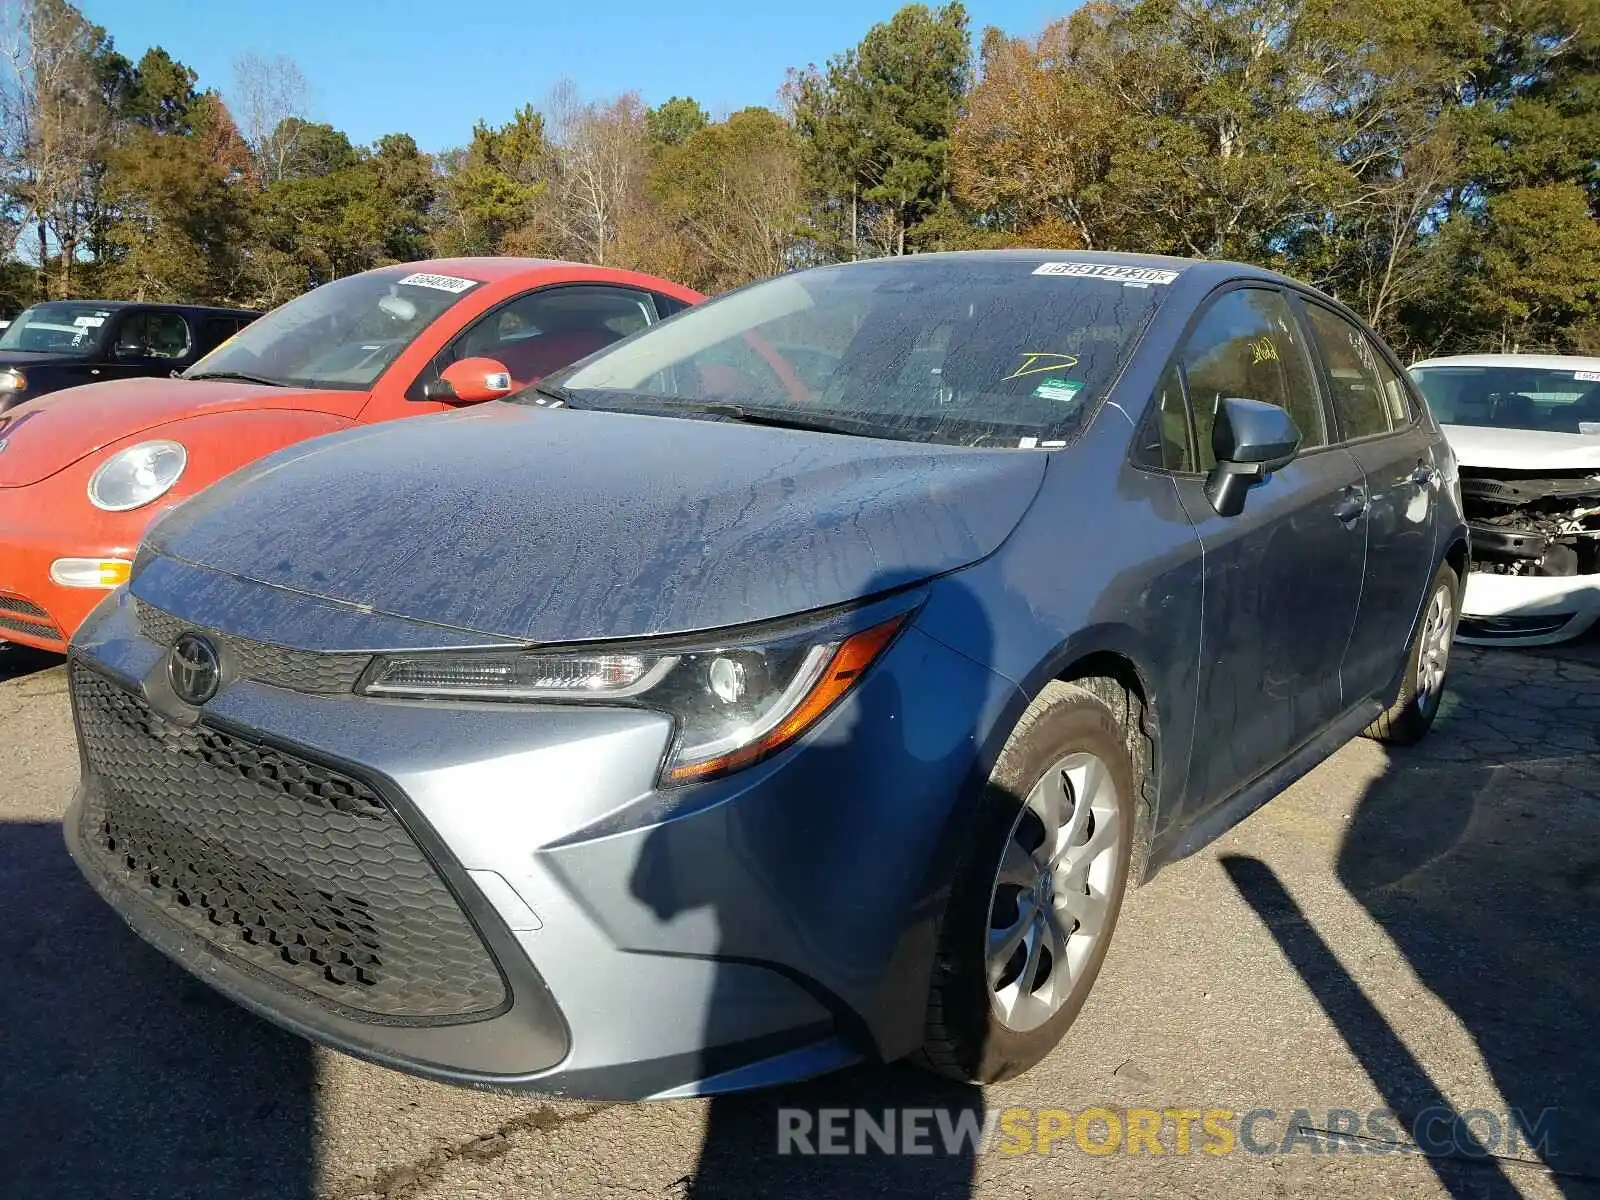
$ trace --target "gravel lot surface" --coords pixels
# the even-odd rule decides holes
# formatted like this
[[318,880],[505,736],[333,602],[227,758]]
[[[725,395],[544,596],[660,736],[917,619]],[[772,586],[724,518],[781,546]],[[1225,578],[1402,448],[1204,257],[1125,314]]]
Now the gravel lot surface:
[[[862,1068],[782,1092],[726,1100],[607,1106],[479,1094],[427,1084],[309,1047],[223,1002],[134,938],[79,878],[61,845],[60,820],[77,774],[60,661],[0,648],[0,1187],[15,1197],[479,1197],[1136,1196],[1161,1190],[1177,1196],[1600,1196],[1600,642],[1556,652],[1460,651],[1447,709],[1427,745],[1404,753],[1357,741],[1201,855],[1171,868],[1129,899],[1105,972],[1078,1024],[1055,1054],[1027,1077],[982,1092],[954,1088],[906,1068]],[[1252,1129],[1256,1143],[1280,1148],[1296,1123],[1326,1129],[1342,1120],[1332,1109],[1420,1112],[1434,1106],[1551,1115],[1543,1153],[1474,1125],[1487,1155],[1474,1160],[1470,1142],[1442,1158],[1390,1149],[1380,1137],[1331,1151],[1314,1132],[1286,1153],[1176,1154],[1169,1124],[1163,1154],[1087,1154],[1067,1135],[1049,1153],[1008,1154],[1001,1138],[982,1154],[813,1157],[777,1154],[778,1108],[1068,1109],[1272,1109]]]

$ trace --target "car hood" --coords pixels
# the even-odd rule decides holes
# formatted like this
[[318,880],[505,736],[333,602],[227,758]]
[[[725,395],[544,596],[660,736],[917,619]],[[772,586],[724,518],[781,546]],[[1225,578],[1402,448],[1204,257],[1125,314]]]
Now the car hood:
[[1577,470],[1600,469],[1600,436],[1515,429],[1499,429],[1474,426],[1444,425],[1443,429],[1460,465],[1473,468],[1530,471],[1547,470],[1554,474]]
[[843,603],[959,568],[995,551],[1038,493],[1047,455],[935,446],[708,421],[576,410],[549,410],[497,403],[474,410],[353,430],[280,452],[195,497],[155,527],[148,549],[229,575],[387,614],[487,635],[543,643],[678,633],[742,624]]
[[366,398],[365,394],[324,391],[306,392],[294,389],[217,380],[188,380],[171,377],[143,377],[90,384],[50,393],[28,401],[0,416],[0,487],[25,486],[40,481],[105,446],[183,418],[215,412],[257,408],[305,409],[354,416]]
[[32,367],[73,364],[93,365],[97,360],[91,356],[66,354],[58,352],[15,349],[17,350],[0,350],[0,367],[16,367],[24,369]]

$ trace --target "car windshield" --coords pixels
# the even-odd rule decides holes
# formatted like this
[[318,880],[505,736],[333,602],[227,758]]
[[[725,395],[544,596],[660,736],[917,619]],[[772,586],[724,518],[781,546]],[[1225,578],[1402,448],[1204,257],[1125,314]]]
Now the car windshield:
[[906,440],[988,446],[1045,446],[1072,438],[1103,394],[1175,276],[1167,271],[1004,258],[962,259],[929,256],[812,269],[760,283],[681,314],[556,380],[575,406],[674,412],[704,406],[731,417]]
[[1493,366],[1447,366],[1418,367],[1411,371],[1437,420],[1442,424],[1600,436],[1600,370],[1535,368],[1515,365]]
[[10,350],[37,351],[86,356],[96,352],[112,311],[108,308],[91,304],[57,302],[38,305],[24,310],[0,335],[0,351]]
[[391,362],[432,322],[478,285],[479,281],[395,267],[348,277],[328,284],[283,305],[249,325],[191,367],[184,377],[237,376],[288,386],[334,389],[364,389],[372,386]]

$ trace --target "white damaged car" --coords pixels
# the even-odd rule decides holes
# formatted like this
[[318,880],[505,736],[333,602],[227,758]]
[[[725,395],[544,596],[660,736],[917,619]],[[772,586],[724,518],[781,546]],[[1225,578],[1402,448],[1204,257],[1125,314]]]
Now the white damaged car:
[[1473,558],[1458,637],[1479,644],[1549,644],[1577,637],[1600,620],[1600,358],[1530,355],[1490,354],[1435,358],[1410,368],[1459,460],[1463,504],[1469,524]]

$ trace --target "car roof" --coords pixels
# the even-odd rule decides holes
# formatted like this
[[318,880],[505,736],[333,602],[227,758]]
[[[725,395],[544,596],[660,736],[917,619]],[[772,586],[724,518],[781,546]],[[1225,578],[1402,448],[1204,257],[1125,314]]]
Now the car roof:
[[967,261],[1008,262],[1037,265],[1055,262],[1077,262],[1111,266],[1125,266],[1169,270],[1205,283],[1240,277],[1256,278],[1303,288],[1307,286],[1271,270],[1243,263],[1131,252],[1024,248],[933,252],[901,257],[868,259],[853,263],[837,264],[835,268],[853,269],[891,262],[928,263]]
[[1512,354],[1494,353],[1437,357],[1411,364],[1410,369],[1439,366],[1460,367],[1514,367],[1566,371],[1600,371],[1600,357],[1538,354]]
[[28,307],[57,303],[85,305],[117,311],[133,308],[144,308],[202,314],[217,314],[262,316],[259,310],[223,306],[201,305],[177,302],[149,301],[107,300],[91,298],[73,299],[40,301]]
[[588,272],[602,272],[610,269],[563,260],[527,257],[497,256],[469,256],[415,261],[410,263],[395,264],[375,269],[390,272],[401,269],[458,275],[484,282],[495,282],[534,272],[557,271]]

